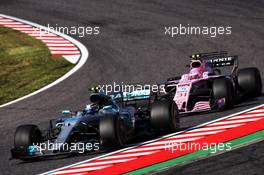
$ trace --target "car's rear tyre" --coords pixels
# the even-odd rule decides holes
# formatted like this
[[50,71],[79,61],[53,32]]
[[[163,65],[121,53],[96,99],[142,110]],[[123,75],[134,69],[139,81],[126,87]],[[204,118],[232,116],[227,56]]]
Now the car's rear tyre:
[[220,78],[222,79],[217,79],[213,81],[213,96],[215,100],[219,100],[224,98],[225,99],[225,103],[223,107],[223,109],[228,109],[233,108],[234,104],[234,89],[231,80],[226,78]]
[[245,96],[246,98],[257,97],[255,96],[260,96],[262,92],[262,82],[259,70],[257,68],[253,67],[251,68],[245,68],[238,71],[238,74],[237,79],[239,87],[241,91]]
[[112,115],[108,115],[106,116],[105,116],[100,119],[99,128],[100,135],[100,139],[102,146],[107,147],[117,147],[122,146],[126,143],[127,139],[126,136],[126,132],[123,124],[121,120],[121,119],[116,116]]
[[157,131],[175,131],[180,129],[179,113],[178,110],[177,105],[173,102],[175,101],[168,99],[164,98],[154,102],[151,107],[151,126]]
[[14,138],[14,147],[17,148],[25,148],[30,145],[37,144],[41,143],[42,137],[41,132],[37,126],[35,125],[22,125],[18,127],[17,127]]

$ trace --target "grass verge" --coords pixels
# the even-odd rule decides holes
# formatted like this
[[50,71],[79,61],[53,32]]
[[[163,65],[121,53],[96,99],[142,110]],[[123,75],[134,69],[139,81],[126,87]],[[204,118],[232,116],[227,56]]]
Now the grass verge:
[[46,45],[39,40],[33,38],[28,35],[12,29],[0,26],[0,105],[28,94],[52,82],[60,77],[69,71],[74,65],[70,63],[62,57],[52,57],[49,50]]

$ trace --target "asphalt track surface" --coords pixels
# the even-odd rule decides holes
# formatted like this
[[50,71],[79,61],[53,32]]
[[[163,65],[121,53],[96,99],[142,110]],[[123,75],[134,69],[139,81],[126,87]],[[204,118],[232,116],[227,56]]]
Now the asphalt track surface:
[[[219,50],[227,50],[232,54],[239,54],[241,67],[256,66],[261,70],[264,78],[263,46],[264,42],[264,16],[263,12],[264,2],[260,0],[224,0],[220,1],[210,0],[192,0],[181,1],[169,0],[165,1],[157,0],[91,0],[87,1],[81,0],[47,0],[43,1],[27,0],[0,0],[0,13],[14,16],[44,25],[75,26],[88,26],[92,25],[101,27],[101,34],[97,36],[87,36],[83,38],[74,37],[83,43],[89,49],[89,57],[87,63],[75,74],[60,84],[44,92],[12,105],[0,109],[0,174],[36,174],[90,158],[98,155],[85,155],[64,159],[25,163],[15,160],[9,161],[10,149],[13,144],[13,136],[16,126],[30,123],[43,125],[49,119],[57,117],[62,109],[81,109],[88,101],[89,94],[87,88],[97,83],[104,84],[115,82],[149,83],[162,82],[168,77],[176,75],[185,71],[184,65],[189,63],[188,55],[194,52],[205,52]],[[189,24],[203,26],[232,26],[232,35],[213,38],[202,36],[183,36],[171,38],[164,35],[164,26],[178,25],[181,24]],[[240,174],[259,174],[257,167],[263,165],[263,161],[248,161],[255,165],[242,169],[236,164],[231,168],[221,166],[223,160],[233,163],[239,160],[241,156],[234,156],[232,160],[223,159],[223,155],[201,161],[205,163],[192,163],[191,168],[187,165],[183,168],[177,168],[172,171],[179,172],[197,173],[197,169],[206,168],[206,162],[210,161],[210,166],[214,167],[214,171],[202,171],[206,174],[219,174],[220,169],[224,174],[231,174],[234,168]],[[238,105],[235,109],[220,113],[206,114],[182,118],[181,122],[183,128],[199,124],[263,103],[264,98],[262,97]],[[253,147],[263,152],[263,143]],[[245,149],[247,153],[254,157],[255,155]]]

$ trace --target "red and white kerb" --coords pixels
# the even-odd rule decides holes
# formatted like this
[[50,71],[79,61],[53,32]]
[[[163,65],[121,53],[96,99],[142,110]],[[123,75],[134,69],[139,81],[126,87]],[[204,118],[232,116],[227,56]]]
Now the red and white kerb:
[[27,34],[35,38],[40,40],[46,44],[50,51],[53,56],[61,56],[68,60],[70,62],[74,64],[76,64],[81,56],[81,52],[79,50],[77,46],[63,37],[53,33],[51,30],[45,29],[41,29],[31,25],[23,23],[22,22],[7,18],[0,15],[0,25],[14,29]]

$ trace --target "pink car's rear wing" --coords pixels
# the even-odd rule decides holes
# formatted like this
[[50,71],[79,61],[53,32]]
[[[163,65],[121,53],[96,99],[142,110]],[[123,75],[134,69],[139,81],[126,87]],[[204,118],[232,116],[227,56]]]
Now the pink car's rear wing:
[[219,52],[201,53],[194,54],[190,57],[193,59],[202,60],[200,61],[205,62],[209,64],[210,64],[211,67],[214,68],[229,66],[233,66],[233,68],[231,74],[231,75],[235,73],[236,73],[238,66],[238,56],[229,56],[227,52],[225,51],[221,51]]

